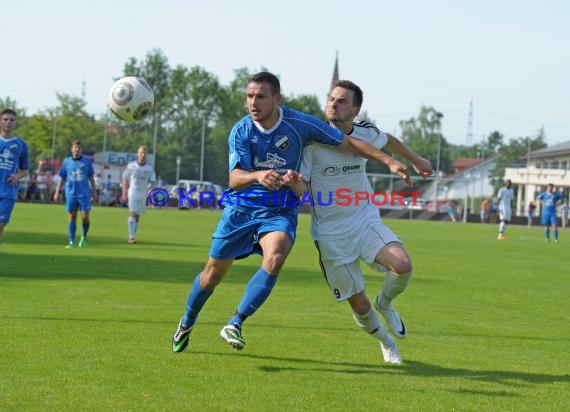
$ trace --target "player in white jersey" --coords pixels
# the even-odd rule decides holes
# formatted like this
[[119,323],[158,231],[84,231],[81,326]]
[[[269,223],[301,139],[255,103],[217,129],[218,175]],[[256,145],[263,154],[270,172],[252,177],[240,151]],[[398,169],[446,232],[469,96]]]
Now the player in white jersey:
[[514,192],[511,186],[511,180],[506,179],[504,186],[499,189],[497,197],[498,201],[499,221],[500,221],[499,228],[498,240],[506,240],[505,234],[506,226],[510,222],[512,210],[511,209],[512,200],[514,199]]
[[[393,335],[399,338],[406,337],[405,325],[391,303],[408,286],[412,271],[411,261],[401,241],[381,220],[378,208],[369,201],[356,202],[354,198],[349,204],[342,206],[336,204],[338,189],[342,189],[344,194],[359,192],[374,193],[366,174],[366,159],[348,153],[331,150],[320,143],[305,147],[301,171],[303,179],[309,183],[311,198],[315,200],[312,210],[312,221],[311,232],[319,253],[321,268],[331,291],[338,302],[347,300],[352,308],[354,320],[366,332],[380,341],[385,362],[398,364],[402,361],[395,342],[384,328],[365,291],[363,275],[360,266],[361,259],[379,271],[387,272],[383,288],[374,301],[374,306],[384,317]],[[424,177],[433,173],[429,161],[415,154],[396,138],[381,131],[369,122],[353,123],[362,106],[362,90],[350,81],[342,80],[337,82],[330,92],[326,108],[327,120],[348,135],[365,141],[379,148],[384,147],[410,161],[416,172]],[[299,186],[291,185],[297,193]],[[332,203],[327,197],[332,194]],[[319,195],[324,199],[318,202]],[[409,185],[409,175],[406,179]]]
[[147,163],[147,155],[148,149],[144,146],[140,146],[137,151],[137,160],[128,163],[127,167],[123,174],[122,195],[122,202],[128,201],[128,205],[130,213],[128,220],[128,243],[132,244],[136,243],[136,236],[140,215],[145,213],[148,191],[156,179],[153,167]]

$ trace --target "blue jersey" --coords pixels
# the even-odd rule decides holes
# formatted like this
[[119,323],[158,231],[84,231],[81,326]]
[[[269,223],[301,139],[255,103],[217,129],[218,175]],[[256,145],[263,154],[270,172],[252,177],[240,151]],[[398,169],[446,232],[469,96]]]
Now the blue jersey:
[[10,175],[17,173],[19,169],[29,169],[29,165],[28,150],[26,142],[20,138],[15,136],[9,139],[6,139],[0,136],[0,198],[5,199],[17,199],[19,184],[9,184],[7,180]]
[[[282,106],[279,111],[279,118],[276,124],[269,130],[264,130],[259,124],[255,123],[249,115],[245,117],[234,126],[229,137],[229,171],[234,170],[238,164],[244,170],[251,172],[261,170],[273,170],[280,174],[285,174],[288,169],[299,171],[304,146],[311,142],[317,142],[337,146],[343,141],[344,133],[315,117]],[[270,190],[257,182],[247,187],[238,190],[230,189],[223,194],[222,201],[227,208],[234,208],[239,211],[257,216],[271,216],[287,212],[297,212],[296,200],[292,195],[290,188],[283,186],[277,190]]]
[[90,186],[89,177],[93,176],[94,172],[91,160],[85,156],[81,156],[78,160],[71,157],[65,157],[58,175],[65,180],[65,190],[66,198],[82,198],[84,197],[91,198],[92,190]]
[[553,193],[546,192],[542,192],[537,198],[542,201],[543,207],[542,211],[542,215],[551,215],[556,216],[556,205],[562,198],[558,192],[551,192]]

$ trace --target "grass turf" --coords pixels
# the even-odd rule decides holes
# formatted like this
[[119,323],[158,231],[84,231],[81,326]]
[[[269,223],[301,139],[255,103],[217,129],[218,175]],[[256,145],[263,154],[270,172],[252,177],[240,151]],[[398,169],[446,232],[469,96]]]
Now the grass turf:
[[[406,244],[415,265],[412,286],[395,302],[409,329],[408,339],[398,342],[406,364],[400,367],[384,364],[377,342],[360,331],[353,321],[347,304],[336,304],[320,274],[316,253],[308,233],[309,216],[300,217],[297,243],[268,302],[243,326],[247,347],[240,353],[225,345],[217,334],[236,308],[246,283],[261,261],[257,255],[237,262],[203,309],[188,350],[182,354],[171,354],[171,337],[182,313],[192,280],[204,264],[219,212],[150,209],[141,219],[137,245],[127,245],[127,209],[94,208],[88,248],[66,249],[66,214],[61,205],[17,204],[0,246],[0,410],[299,410],[568,410],[569,371],[568,256],[570,237],[561,230],[561,244],[546,243],[541,228],[508,226],[507,241],[496,241],[497,225],[399,220],[385,220]],[[367,269],[367,290],[372,297],[380,288],[384,277]]]

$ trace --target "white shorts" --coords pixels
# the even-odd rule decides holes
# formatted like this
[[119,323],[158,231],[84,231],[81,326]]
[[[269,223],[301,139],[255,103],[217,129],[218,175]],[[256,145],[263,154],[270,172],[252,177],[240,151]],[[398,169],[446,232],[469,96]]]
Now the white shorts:
[[144,195],[133,194],[135,195],[129,195],[128,200],[128,206],[129,210],[131,213],[135,213],[139,215],[143,215],[145,211],[146,207],[147,197]]
[[510,222],[511,218],[511,208],[507,208],[499,207],[499,220],[502,221]]
[[332,240],[324,240],[314,241],[319,253],[320,265],[328,285],[335,298],[339,303],[363,291],[365,281],[360,266],[361,259],[378,272],[387,272],[386,268],[374,262],[375,257],[382,248],[392,242],[403,243],[383,222],[377,222],[370,226],[364,231],[356,236]]

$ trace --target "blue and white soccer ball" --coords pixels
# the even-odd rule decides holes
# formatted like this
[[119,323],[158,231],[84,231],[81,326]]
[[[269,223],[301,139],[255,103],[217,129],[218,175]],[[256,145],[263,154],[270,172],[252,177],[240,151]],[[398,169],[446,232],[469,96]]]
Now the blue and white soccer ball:
[[127,122],[132,122],[140,120],[146,116],[152,109],[154,102],[154,95],[152,89],[143,78],[131,76],[127,76],[120,79],[111,86],[109,93],[108,103],[111,110],[117,117]]

